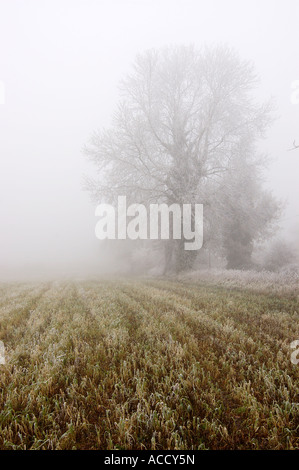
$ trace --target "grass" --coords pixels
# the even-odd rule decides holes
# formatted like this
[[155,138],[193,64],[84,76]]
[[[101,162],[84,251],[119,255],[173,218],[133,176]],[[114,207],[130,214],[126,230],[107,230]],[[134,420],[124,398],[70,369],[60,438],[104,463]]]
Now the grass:
[[299,337],[298,298],[289,291],[277,294],[191,281],[122,279],[84,282],[64,282],[33,285],[13,284],[0,286],[0,338],[6,346],[6,365],[0,365],[0,449],[299,449],[299,405],[298,400],[299,366],[291,363],[290,343]]

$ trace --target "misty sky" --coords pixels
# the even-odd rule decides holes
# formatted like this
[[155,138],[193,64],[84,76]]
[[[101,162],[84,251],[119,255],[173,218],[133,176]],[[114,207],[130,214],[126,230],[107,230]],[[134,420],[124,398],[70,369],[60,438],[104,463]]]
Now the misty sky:
[[93,170],[81,151],[93,131],[109,124],[118,96],[118,81],[128,72],[137,53],[149,48],[175,44],[195,45],[225,43],[236,48],[242,58],[252,60],[261,79],[259,98],[276,97],[276,114],[278,118],[261,147],[274,159],[267,173],[268,184],[276,195],[288,203],[284,216],[285,234],[294,238],[299,225],[298,178],[299,150],[287,152],[295,138],[299,144],[299,106],[291,103],[291,83],[299,78],[299,0],[137,0],[0,0],[0,81],[6,86],[5,103],[0,105],[0,222],[0,270],[20,270],[37,266],[47,270],[56,265],[64,269],[81,267],[83,271],[98,258],[98,250],[94,230],[96,222],[94,204],[90,202],[88,193],[82,190],[83,176]]

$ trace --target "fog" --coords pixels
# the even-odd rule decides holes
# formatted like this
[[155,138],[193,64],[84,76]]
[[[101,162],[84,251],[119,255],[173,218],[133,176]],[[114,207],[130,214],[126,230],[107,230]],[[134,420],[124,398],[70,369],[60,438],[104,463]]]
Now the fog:
[[84,189],[84,178],[96,171],[81,150],[95,129],[109,126],[118,100],[118,83],[130,70],[137,53],[174,44],[192,44],[196,47],[206,44],[227,44],[237,50],[241,58],[252,61],[261,80],[257,96],[263,100],[272,96],[276,102],[275,121],[259,148],[272,159],[265,174],[267,185],[279,199],[285,202],[285,210],[281,217],[281,236],[296,242],[299,225],[298,173],[299,167],[299,149],[289,151],[295,139],[299,144],[299,129],[298,124],[299,106],[291,102],[292,83],[299,79],[298,40],[299,7],[298,0],[265,0],[261,1],[219,0],[83,0],[0,0],[0,81],[5,88],[5,99],[0,106],[0,218],[1,222],[0,243],[0,279],[72,275],[80,277],[93,275],[101,270],[102,248],[95,236],[95,204]]

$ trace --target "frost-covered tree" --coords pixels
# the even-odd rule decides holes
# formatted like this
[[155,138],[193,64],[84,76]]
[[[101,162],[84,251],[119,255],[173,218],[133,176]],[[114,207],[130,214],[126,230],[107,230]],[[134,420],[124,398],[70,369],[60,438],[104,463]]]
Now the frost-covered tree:
[[296,248],[293,243],[281,239],[277,239],[272,242],[267,251],[265,257],[264,262],[264,266],[266,270],[273,271],[278,271],[285,267],[289,266],[294,268],[296,265],[298,271],[298,256]]
[[218,206],[218,216],[221,220],[219,234],[221,237],[221,241],[220,245],[227,262],[227,269],[247,269],[253,266],[251,258],[255,242],[259,242],[272,234],[274,228],[274,223],[278,217],[280,212],[280,206],[270,192],[265,190],[263,187],[261,176],[261,161],[257,161],[255,155],[252,151],[250,143],[243,145],[237,158],[231,161],[229,169],[222,182],[224,189],[221,196],[221,202]]
[[[115,202],[118,195],[126,195],[129,201],[147,204],[154,202],[165,203],[203,203],[206,216],[206,240],[212,240],[215,229],[213,225],[213,199],[221,186],[222,179],[230,169],[231,161],[238,158],[241,142],[248,141],[254,142],[263,134],[269,122],[269,104],[256,104],[252,94],[257,82],[253,68],[248,62],[241,60],[234,51],[226,47],[218,47],[199,49],[181,46],[147,51],[136,58],[132,73],[123,80],[121,87],[121,97],[111,128],[95,132],[86,150],[98,169],[99,178],[89,182],[89,189],[97,201]],[[183,252],[183,240],[164,243],[166,269],[171,266],[178,270],[190,267],[197,252]]]

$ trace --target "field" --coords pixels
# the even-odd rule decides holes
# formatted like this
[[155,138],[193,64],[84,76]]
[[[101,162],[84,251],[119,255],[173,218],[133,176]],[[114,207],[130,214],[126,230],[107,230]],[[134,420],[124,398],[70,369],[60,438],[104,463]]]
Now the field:
[[289,290],[276,292],[224,285],[215,285],[210,281],[163,279],[112,279],[98,281],[58,282],[35,284],[0,284],[0,337],[6,348],[6,365],[0,365],[0,449],[299,449],[299,365],[292,365],[290,343],[299,338],[299,311],[297,294]]

